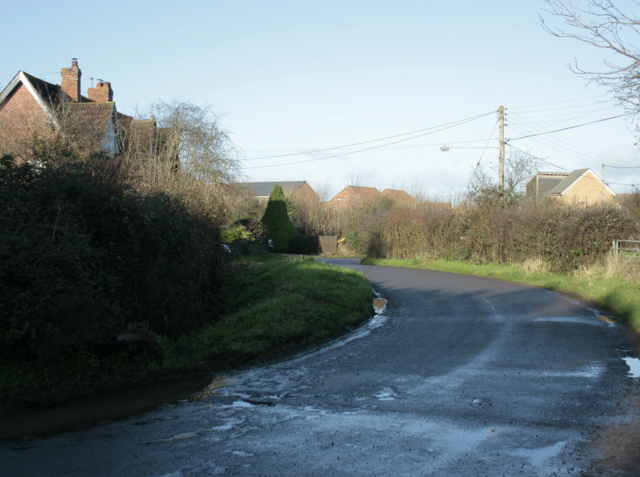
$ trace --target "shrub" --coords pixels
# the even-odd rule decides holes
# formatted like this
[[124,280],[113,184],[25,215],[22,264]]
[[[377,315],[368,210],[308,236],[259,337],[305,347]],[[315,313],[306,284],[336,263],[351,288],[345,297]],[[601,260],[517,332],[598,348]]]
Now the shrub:
[[219,247],[219,229],[214,220],[190,211],[184,201],[159,192],[142,194],[123,184],[107,181],[102,171],[106,164],[100,160],[51,166],[16,165],[8,156],[0,164],[0,255],[0,359],[16,361],[41,361],[62,359],[66,353],[97,352],[108,350],[114,345],[116,335],[135,329],[145,329],[152,333],[177,334],[215,319],[218,300],[216,293],[222,278],[223,259]]
[[640,220],[640,187],[634,187],[630,193],[624,194],[621,198],[621,205],[627,209],[636,220]]
[[253,241],[255,236],[242,225],[236,225],[222,231],[221,236],[221,240],[226,243],[229,243],[239,241]]
[[239,241],[262,242],[264,235],[264,227],[262,223],[258,222],[251,218],[238,220],[231,226],[222,231],[222,241],[227,243]]
[[638,222],[626,209],[612,206],[583,208],[550,204],[538,206],[524,203],[511,205],[487,202],[480,206],[470,206],[457,213],[450,211],[423,211],[410,208],[390,210],[383,218],[370,222],[366,233],[366,254],[373,258],[407,259],[426,256],[479,263],[521,263],[531,259],[541,258],[555,272],[568,272],[604,259],[611,248],[612,241],[617,238],[631,238],[640,233]]
[[289,218],[284,193],[280,185],[276,185],[272,192],[263,217],[262,222],[267,230],[267,237],[273,241],[274,248],[273,252],[286,253],[289,251],[289,242],[299,234]]
[[318,254],[320,252],[319,243],[317,237],[310,236],[299,234],[292,238],[289,243],[289,253],[295,254],[310,255]]

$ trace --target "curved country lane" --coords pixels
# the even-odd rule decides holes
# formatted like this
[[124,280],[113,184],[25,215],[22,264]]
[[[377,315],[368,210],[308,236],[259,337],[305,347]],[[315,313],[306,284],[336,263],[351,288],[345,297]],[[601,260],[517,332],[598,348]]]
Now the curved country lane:
[[626,358],[637,353],[637,343],[624,326],[599,320],[598,312],[563,296],[539,289],[482,278],[428,271],[364,266],[351,258],[325,261],[362,270],[382,297],[390,300],[386,310],[352,333],[321,348],[284,362],[217,377],[198,400],[168,405],[153,412],[49,438],[29,438],[0,446],[0,475],[79,476],[165,476],[180,477],[216,475],[269,476],[489,476],[640,475],[634,443],[638,437],[638,380],[629,376]]

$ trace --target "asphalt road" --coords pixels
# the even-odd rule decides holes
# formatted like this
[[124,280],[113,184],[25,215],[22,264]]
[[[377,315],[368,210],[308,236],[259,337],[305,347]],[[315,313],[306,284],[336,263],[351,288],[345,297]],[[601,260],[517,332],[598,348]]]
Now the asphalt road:
[[354,259],[328,260],[364,271],[380,295],[389,300],[386,310],[356,331],[324,347],[288,361],[217,378],[196,401],[167,405],[153,412],[47,438],[27,438],[0,446],[0,476],[152,476],[177,477],[219,475],[264,476],[489,476],[640,475],[637,452],[639,381],[628,376],[629,368],[623,358],[637,354],[638,344],[622,325],[601,321],[596,310],[562,296],[543,290],[486,279],[428,271],[361,266]]

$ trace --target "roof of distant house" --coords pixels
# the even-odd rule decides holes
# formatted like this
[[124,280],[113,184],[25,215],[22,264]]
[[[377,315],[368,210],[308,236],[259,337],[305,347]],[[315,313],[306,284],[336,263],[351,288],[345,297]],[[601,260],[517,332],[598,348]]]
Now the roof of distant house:
[[[566,172],[537,172],[527,183],[527,185],[536,180],[538,193],[544,196],[553,195],[555,196],[562,195],[578,181],[588,173],[592,174],[598,181],[601,181],[593,171],[587,168]],[[605,184],[603,185],[614,195],[616,194]]]
[[[102,137],[107,133],[110,121],[114,120],[116,116],[122,119],[127,118],[130,124],[131,119],[117,112],[114,101],[104,102],[97,102],[83,96],[79,96],[78,101],[70,101],[62,86],[45,81],[20,70],[0,94],[0,108],[6,102],[10,100],[14,92],[21,84],[25,87],[42,109],[53,121],[57,125],[71,117],[84,127],[91,125],[96,135],[96,140],[102,142]],[[64,110],[70,111],[71,116],[65,117]]]
[[526,183],[528,184],[533,181],[537,181],[536,183],[537,189],[539,194],[543,195],[547,195],[556,185],[570,174],[567,172],[538,172]]
[[333,198],[329,201],[332,202],[345,199],[348,200],[356,198],[360,200],[369,200],[374,198],[380,194],[380,191],[376,188],[372,187],[368,187],[348,185],[350,186],[347,186]]
[[254,190],[257,197],[269,197],[273,189],[276,185],[280,185],[285,193],[286,194],[290,194],[294,192],[304,185],[307,181],[277,181],[273,182],[242,182],[237,184],[248,187]]
[[385,189],[380,193],[384,196],[388,197],[397,202],[403,202],[416,201],[413,197],[405,191],[403,190]]
[[575,170],[570,173],[566,174],[564,178],[557,182],[555,186],[550,190],[548,192],[549,195],[561,195],[579,179],[585,174],[591,170],[587,168],[583,169]]

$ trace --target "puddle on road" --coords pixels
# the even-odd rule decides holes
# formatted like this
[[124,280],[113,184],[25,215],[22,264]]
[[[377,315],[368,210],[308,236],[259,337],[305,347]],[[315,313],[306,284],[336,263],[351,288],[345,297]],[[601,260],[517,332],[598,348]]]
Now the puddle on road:
[[133,387],[128,389],[102,392],[98,394],[73,398],[64,404],[53,408],[34,411],[20,415],[0,417],[0,443],[26,436],[41,436],[85,428],[104,421],[123,419],[129,416],[149,411],[163,404],[185,400],[203,388],[211,393],[221,386],[219,380],[212,381],[209,374],[179,379],[169,380],[142,387]]
[[[0,443],[28,436],[43,436],[90,427],[101,422],[121,419],[152,410],[163,404],[184,401],[194,402],[212,399],[216,401],[230,400],[235,405],[252,406],[256,405],[275,406],[271,400],[259,401],[244,398],[238,401],[237,396],[227,396],[218,391],[227,385],[227,377],[221,377],[212,380],[211,375],[202,375],[156,383],[142,387],[134,387],[122,390],[107,391],[90,395],[74,397],[64,404],[48,409],[35,410],[24,414],[12,416],[0,416]],[[354,332],[323,347],[301,355],[297,359],[304,358],[312,354],[341,346],[353,340],[366,336],[374,329],[383,325],[387,318],[384,314],[388,300],[380,298],[374,298],[373,305],[376,315],[364,326]],[[153,420],[144,420],[134,424],[140,425],[147,424]]]
[[543,467],[546,461],[559,455],[567,442],[562,441],[546,447],[530,449],[521,449],[513,453],[513,455],[520,456],[528,458],[532,466],[537,467]]
[[[569,323],[582,324],[596,326],[602,325],[601,321],[592,318],[586,317],[574,317],[567,316],[563,317],[540,317],[533,320],[536,322],[544,322],[565,323]],[[614,323],[612,322],[606,322],[609,323]]]
[[373,396],[377,398],[381,401],[393,401],[397,399],[398,395],[393,389],[387,387],[380,391],[374,394]]
[[626,357],[624,358],[623,358],[627,365],[630,369],[628,373],[626,374],[630,377],[635,378],[640,378],[640,359],[636,358]]
[[214,379],[211,383],[202,390],[194,393],[189,396],[189,401],[192,402],[198,401],[207,398],[215,396],[219,396],[222,395],[216,391],[226,386],[228,381],[226,377],[219,377]]
[[617,322],[614,318],[602,315],[597,315],[597,318],[602,321],[610,324],[614,324]]
[[375,313],[379,314],[383,313],[385,309],[387,304],[387,300],[382,298],[375,298],[373,301],[373,305]]

